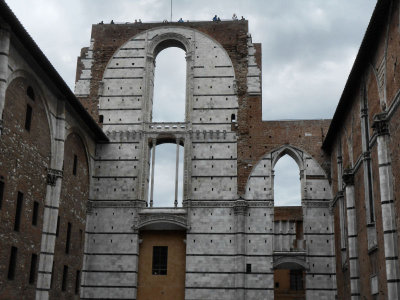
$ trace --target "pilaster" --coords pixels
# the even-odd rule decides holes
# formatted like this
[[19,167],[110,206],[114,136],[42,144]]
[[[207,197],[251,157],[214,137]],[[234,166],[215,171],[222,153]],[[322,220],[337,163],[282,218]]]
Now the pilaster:
[[355,205],[354,180],[354,175],[353,170],[349,169],[345,169],[343,173],[343,181],[345,185],[345,193],[347,214],[348,232],[349,261],[350,279],[351,299],[356,300],[360,299],[360,278],[359,269],[358,248],[358,244],[357,223],[357,219]]
[[396,217],[394,204],[393,181],[393,177],[390,154],[388,149],[389,133],[389,127],[386,113],[382,113],[374,116],[374,121],[372,127],[377,137],[378,155],[381,210],[383,223],[384,243],[384,251],[386,263],[386,272],[388,295],[387,294],[388,299],[399,299],[400,295],[400,277],[397,234]]

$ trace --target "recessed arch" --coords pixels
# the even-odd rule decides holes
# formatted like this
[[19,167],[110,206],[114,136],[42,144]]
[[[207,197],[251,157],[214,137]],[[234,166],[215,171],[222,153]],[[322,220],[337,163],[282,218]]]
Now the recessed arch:
[[150,55],[154,58],[163,50],[169,47],[177,47],[181,49],[187,53],[187,55],[190,55],[192,51],[192,47],[188,38],[181,34],[176,32],[169,32],[158,35],[154,37],[149,45],[147,54]]
[[308,266],[306,260],[301,258],[293,256],[294,257],[283,256],[275,259],[274,260],[273,265],[273,269],[281,269],[304,270],[308,270]]
[[11,83],[15,80],[20,78],[27,81],[27,87],[31,87],[34,91],[35,101],[39,101],[43,105],[47,123],[49,130],[50,135],[49,136],[50,140],[51,156],[50,165],[53,169],[54,166],[56,149],[55,151],[55,140],[54,142],[55,134],[55,129],[51,120],[49,105],[46,100],[45,94],[44,90],[41,85],[33,74],[25,70],[21,69],[17,69],[8,76],[7,81],[8,85],[7,86],[7,90]]
[[187,48],[186,47],[182,42],[182,41],[175,39],[167,39],[158,43],[155,47],[153,55],[154,55],[155,59],[159,53],[164,50],[168,48],[175,47],[180,49],[184,51],[185,52],[187,52]]
[[[152,105],[149,109],[151,122],[185,122],[188,108],[187,104],[188,100],[187,91],[187,82],[189,66],[187,65],[192,65],[191,56],[191,44],[187,37],[177,32],[169,32],[154,36],[147,50],[148,62],[153,62],[146,65],[152,75],[147,78],[151,90],[150,95]],[[184,54],[179,52],[172,48],[176,48],[183,50]],[[175,66],[170,65],[175,59]],[[181,62],[184,62],[183,66]]]
[[85,135],[79,127],[74,126],[67,129],[65,135],[65,142],[67,142],[68,138],[73,134],[75,134],[79,139],[84,149],[85,157],[85,161],[88,167],[88,178],[89,182],[92,177],[91,178],[93,164],[89,158],[91,156],[89,153],[89,149],[88,142]]
[[285,154],[279,157],[274,166],[274,175],[273,179],[274,189],[273,187],[274,195],[274,206],[301,206],[302,197],[301,192],[301,185],[300,170],[296,161],[289,154]]
[[272,152],[272,167],[274,168],[279,159],[286,155],[290,156],[297,164],[300,170],[304,170],[304,162],[303,160],[304,152],[294,147],[289,145],[285,145],[277,149]]
[[[181,42],[171,43],[171,40],[167,40],[160,43],[158,46],[164,43],[166,44],[161,46],[164,47],[156,56],[154,62],[154,77],[151,122],[184,122],[185,120],[187,95],[186,91],[187,71],[187,62],[185,56],[185,49]],[[182,47],[177,47],[176,44],[181,44]]]

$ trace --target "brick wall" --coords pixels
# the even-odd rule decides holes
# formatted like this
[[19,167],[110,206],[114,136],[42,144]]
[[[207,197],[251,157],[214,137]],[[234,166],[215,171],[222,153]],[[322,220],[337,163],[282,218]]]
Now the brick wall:
[[[84,145],[79,135],[75,133],[71,133],[67,138],[65,142],[64,159],[64,166],[63,181],[60,198],[58,233],[56,240],[52,283],[52,289],[50,292],[50,297],[60,299],[79,299],[79,293],[75,294],[77,270],[82,277],[83,244],[84,244],[86,217],[86,204],[88,199],[89,187],[89,172],[87,159]],[[62,290],[63,274],[64,266],[68,266],[68,273],[66,282],[65,291]],[[71,224],[69,249],[66,251],[67,241],[68,222]],[[74,159],[75,155],[77,159],[76,168],[76,174],[73,173],[74,169]]]
[[[388,150],[391,154],[393,178],[394,204],[398,216],[400,211],[398,201],[400,195],[398,180],[400,172],[399,158],[399,110],[391,106],[398,101],[396,96],[399,91],[398,69],[396,63],[399,51],[399,3],[393,0],[392,7],[388,5],[384,12],[385,17],[380,17],[387,23],[379,27],[373,26],[370,30],[374,35],[374,41],[368,60],[364,59],[363,64],[356,66],[362,70],[351,87],[352,93],[345,100],[349,105],[344,115],[330,151],[333,166],[337,163],[336,150],[342,142],[344,168],[352,168],[355,176],[355,203],[357,224],[358,257],[360,265],[360,291],[362,299],[386,299],[388,295],[386,272],[385,252],[380,187],[379,180],[391,180],[380,178],[379,174],[378,151],[377,137],[372,129],[373,119],[376,114],[394,109],[394,113],[389,120],[389,130],[390,140]],[[361,109],[364,96],[368,104],[368,126],[372,180],[372,191],[375,214],[375,220],[374,224],[369,224],[366,206],[366,192],[365,165],[362,146]],[[336,252],[337,260],[338,295],[340,299],[350,299],[350,275],[348,269],[343,269],[339,256],[340,252],[339,208],[337,204],[334,209],[335,217]],[[372,295],[370,278],[375,275],[378,279],[378,294]],[[340,190],[337,184],[338,168],[332,168],[333,192]],[[370,237],[371,225],[376,234],[376,246],[371,248],[367,242]],[[399,229],[399,220],[397,216],[397,232]]]
[[[0,211],[0,271],[0,299],[33,299],[37,275],[33,283],[29,284],[31,257],[33,253],[39,256],[40,248],[44,201],[46,193],[46,177],[50,159],[50,136],[47,118],[42,100],[35,86],[31,85],[36,96],[34,101],[27,96],[27,90],[30,85],[26,79],[16,78],[9,86],[6,92],[5,108],[3,113],[4,131],[0,140],[0,176],[5,188]],[[18,248],[17,253],[15,275],[13,280],[7,279],[11,246]],[[21,212],[20,226],[18,232],[14,229],[18,192],[23,193]],[[25,117],[28,103],[32,108],[32,116],[30,130],[25,130]],[[33,210],[34,200],[39,203],[38,217],[36,225],[32,225]]]

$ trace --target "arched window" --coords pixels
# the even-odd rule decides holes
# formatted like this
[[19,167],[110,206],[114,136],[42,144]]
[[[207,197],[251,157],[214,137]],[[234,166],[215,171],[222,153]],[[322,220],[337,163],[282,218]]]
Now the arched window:
[[155,62],[154,88],[153,99],[152,122],[185,122],[186,87],[186,66],[185,51],[177,47],[170,47],[157,54]]
[[[150,177],[148,199],[149,206],[156,207],[169,207],[180,206],[182,205],[183,191],[183,165],[184,147],[180,145],[170,143],[166,143],[155,146],[155,149],[151,148],[150,163]],[[178,161],[178,172],[176,170],[176,165]],[[176,173],[179,173],[176,181]],[[153,153],[155,158],[153,161]]]
[[296,162],[289,155],[285,155],[279,159],[274,168],[274,206],[301,206],[301,190],[300,175],[299,168]]

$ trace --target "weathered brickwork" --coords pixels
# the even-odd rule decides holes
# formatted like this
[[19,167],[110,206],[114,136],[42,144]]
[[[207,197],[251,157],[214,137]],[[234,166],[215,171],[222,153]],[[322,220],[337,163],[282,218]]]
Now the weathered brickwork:
[[[0,177],[2,192],[0,214],[0,299],[79,299],[80,277],[76,281],[77,271],[82,275],[83,250],[86,219],[86,206],[89,195],[90,166],[93,160],[95,141],[107,141],[106,136],[79,103],[76,98],[4,2],[0,0]],[[69,221],[72,225],[68,252],[66,250],[66,233]],[[75,154],[77,158],[76,175],[71,173]],[[61,223],[57,230],[57,218]],[[68,267],[68,272],[64,272],[64,265]]]
[[246,128],[249,132],[238,141],[239,146],[238,151],[238,192],[241,193],[247,181],[251,169],[248,165],[255,165],[263,155],[279,148],[283,145],[289,145],[303,149],[313,157],[327,171],[329,166],[326,163],[326,156],[320,148],[325,135],[329,127],[330,120],[310,120],[288,121],[261,121],[261,102],[249,104],[248,110],[251,111],[256,108],[254,117],[252,113],[249,113],[250,120],[239,122],[239,126]]
[[[377,5],[347,84],[344,91],[324,145],[325,149],[331,154],[331,166],[338,166],[340,162],[336,154],[341,147],[343,153],[341,158],[344,168],[354,175],[354,215],[356,221],[355,236],[348,235],[347,249],[340,250],[341,240],[341,231],[340,198],[339,193],[343,189],[335,178],[342,176],[337,167],[332,167],[332,189],[338,200],[334,202],[336,245],[336,257],[340,257],[340,252],[347,251],[347,258],[359,263],[359,268],[352,267],[346,262],[337,260],[338,295],[344,299],[395,299],[399,297],[399,231],[398,208],[399,190],[397,178],[399,173],[398,114],[398,99],[399,84],[397,79],[398,73],[396,62],[399,51],[399,3],[395,1],[380,1]],[[348,204],[350,195],[346,192],[344,199]],[[347,207],[347,214],[352,213]],[[350,224],[345,224],[347,231]]]
[[[4,186],[4,191],[0,213],[1,218],[0,235],[0,299],[9,299],[13,298],[26,299],[34,298],[37,275],[37,266],[36,266],[34,282],[29,283],[31,260],[32,254],[39,255],[46,184],[47,169],[50,162],[50,147],[49,128],[42,98],[36,86],[24,78],[16,78],[10,84],[7,90],[3,115],[3,133],[0,140],[0,172]],[[14,277],[9,279],[8,274],[11,251],[12,246],[17,248],[17,257]],[[30,130],[25,130],[25,120],[27,105],[32,106],[32,116]],[[19,192],[23,194],[23,199],[21,205],[19,225],[16,229],[17,200]],[[39,204],[36,225],[32,225],[34,200]],[[27,95],[28,86],[32,88],[35,94],[34,100]]]
[[[79,299],[79,291],[81,289],[76,287],[76,278],[78,275],[78,284],[80,281],[80,277],[82,273],[83,251],[85,233],[86,217],[86,206],[89,193],[89,170],[87,157],[85,151],[85,147],[79,135],[75,133],[70,133],[65,142],[63,178],[63,184],[61,190],[58,223],[57,227],[58,229],[55,247],[52,291],[50,293],[50,298],[57,299]],[[62,281],[64,266],[68,266],[67,283],[65,291],[62,291]],[[76,171],[74,175],[74,162],[76,156]],[[70,232],[68,238],[68,222],[70,225]]]

